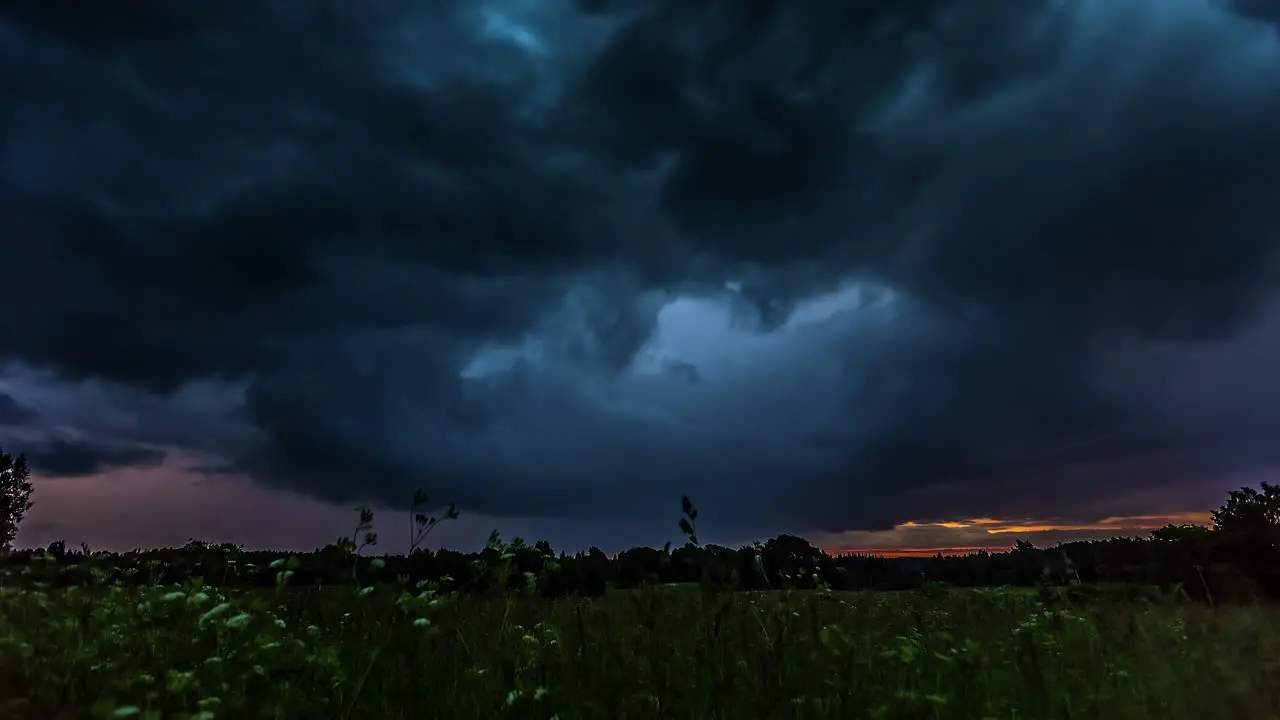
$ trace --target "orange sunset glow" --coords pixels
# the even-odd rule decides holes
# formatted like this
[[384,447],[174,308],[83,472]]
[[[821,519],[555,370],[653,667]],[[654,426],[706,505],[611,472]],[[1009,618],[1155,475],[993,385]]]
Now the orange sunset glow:
[[1065,542],[1145,535],[1152,530],[1172,524],[1210,524],[1210,511],[1189,511],[1162,515],[1144,515],[1106,518],[1091,524],[1056,522],[1050,519],[1003,520],[991,518],[979,518],[931,523],[908,522],[885,531],[861,531],[824,535],[814,539],[830,554],[862,553],[894,557],[928,557],[941,553],[945,555],[964,555],[983,551],[996,552],[1007,550],[1017,540],[1026,540],[1043,547]]

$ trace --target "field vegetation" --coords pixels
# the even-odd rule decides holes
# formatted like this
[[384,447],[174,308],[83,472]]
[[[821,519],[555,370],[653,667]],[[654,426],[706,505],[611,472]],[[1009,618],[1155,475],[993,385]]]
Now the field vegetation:
[[427,534],[458,511],[428,516],[420,494],[410,515],[418,530],[412,547],[379,556],[372,512],[360,510],[353,535],[309,554],[254,552],[193,541],[181,548],[115,553],[63,547],[4,551],[0,571],[0,718],[442,718],[602,718],[725,718],[1044,719],[1280,718],[1280,614],[1273,603],[1275,552],[1265,514],[1276,488],[1235,492],[1215,517],[1215,528],[1169,527],[1142,538],[1036,549],[1024,543],[1006,553],[935,559],[920,566],[861,556],[831,557],[790,535],[738,549],[703,546],[697,540],[697,508],[683,499],[682,547],[568,555],[494,534],[484,552],[468,554],[420,547]]

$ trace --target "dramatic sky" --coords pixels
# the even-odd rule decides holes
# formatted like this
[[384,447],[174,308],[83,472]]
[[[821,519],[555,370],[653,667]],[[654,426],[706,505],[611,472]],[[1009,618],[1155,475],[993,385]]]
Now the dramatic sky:
[[472,547],[493,528],[571,549],[675,541],[681,493],[701,506],[703,540],[734,543],[793,531],[834,549],[1006,545],[1013,530],[1047,539],[1116,533],[1204,515],[1230,488],[1272,477],[1280,460],[1280,3],[1272,0],[859,0],[802,2],[775,0],[119,0],[107,3],[0,0],[0,447],[27,454],[39,483],[20,545],[63,539],[107,547],[182,543],[189,537],[275,547],[313,547],[350,530],[355,503],[400,509],[417,486],[464,512],[443,540]]

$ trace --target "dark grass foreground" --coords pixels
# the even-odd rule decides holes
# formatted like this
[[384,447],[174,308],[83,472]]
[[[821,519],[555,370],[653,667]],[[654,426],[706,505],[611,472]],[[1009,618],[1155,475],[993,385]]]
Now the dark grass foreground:
[[105,582],[99,587],[52,589],[6,583],[0,595],[0,716],[7,718],[539,718],[623,720],[630,718],[818,718],[1097,719],[1280,718],[1280,614],[1260,605],[1216,608],[1187,604],[1113,602],[1081,607],[1044,605],[1034,591],[1004,590],[837,593],[814,591],[738,593],[689,588],[609,592],[603,598],[469,597],[437,595],[428,585],[411,593],[391,587],[215,590],[198,585],[126,587]]

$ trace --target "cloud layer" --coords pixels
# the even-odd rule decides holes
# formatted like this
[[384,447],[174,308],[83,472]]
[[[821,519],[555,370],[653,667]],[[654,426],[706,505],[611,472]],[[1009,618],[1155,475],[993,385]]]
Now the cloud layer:
[[[1173,0],[857,3],[555,1],[338,3],[336,2],[123,3],[107,20],[32,1],[0,7],[0,244],[11,307],[0,319],[0,422],[24,426],[6,442],[93,443],[99,457],[71,469],[159,463],[156,447],[324,500],[399,502],[420,485],[477,513],[665,520],[681,492],[707,506],[725,534],[888,528],[905,520],[1049,514],[1083,521],[1200,499],[1218,476],[1273,466],[1280,385],[1271,379],[1280,314],[1275,298],[1280,227],[1280,54],[1274,4]],[[68,474],[51,456],[42,471]]]

